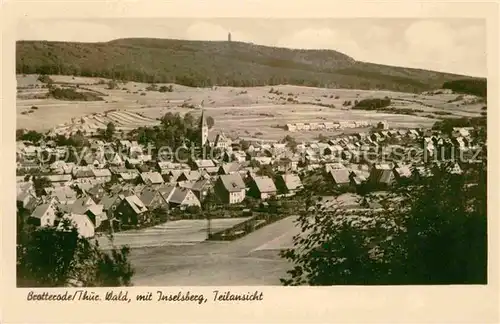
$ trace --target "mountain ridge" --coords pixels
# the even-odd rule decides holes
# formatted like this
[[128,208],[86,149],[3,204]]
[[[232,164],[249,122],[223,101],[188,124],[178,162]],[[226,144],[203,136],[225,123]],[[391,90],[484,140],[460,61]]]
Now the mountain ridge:
[[446,82],[458,80],[486,80],[476,77],[419,69],[391,66],[359,61],[341,52],[323,49],[314,50],[273,47],[240,42],[216,41],[197,41],[151,38],[124,38],[105,42],[88,43],[44,41],[17,41],[16,46],[16,72],[24,74],[65,74],[154,83],[174,83],[197,87],[220,86],[256,86],[286,84],[336,88],[417,92],[439,88]]

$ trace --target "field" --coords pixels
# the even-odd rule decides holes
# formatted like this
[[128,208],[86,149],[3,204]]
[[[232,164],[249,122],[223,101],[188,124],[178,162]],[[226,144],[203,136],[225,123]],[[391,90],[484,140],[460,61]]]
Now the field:
[[[418,94],[384,91],[316,88],[289,85],[241,88],[227,87],[195,88],[172,84],[173,92],[146,91],[148,84],[132,82],[121,84],[115,89],[108,89],[107,85],[98,78],[92,78],[65,76],[50,76],[56,84],[63,84],[103,94],[104,101],[65,101],[47,98],[43,99],[35,99],[48,91],[31,75],[23,76],[18,75],[17,128],[21,128],[45,131],[53,129],[58,133],[66,134],[79,129],[89,134],[95,132],[99,128],[105,128],[108,122],[113,122],[118,130],[127,131],[140,126],[150,126],[159,124],[159,118],[168,112],[185,114],[189,112],[197,116],[200,114],[199,106],[202,101],[207,114],[215,119],[214,133],[222,130],[230,136],[252,139],[278,140],[289,134],[300,140],[312,140],[320,134],[334,133],[330,131],[287,132],[284,127],[287,123],[306,122],[368,121],[372,124],[386,119],[391,127],[400,128],[429,127],[440,118],[455,118],[463,116],[479,116],[483,104],[470,96],[460,97],[456,94]],[[392,99],[391,113],[351,109],[355,100],[387,96]],[[345,101],[351,101],[351,105],[347,107],[343,105]],[[410,109],[416,110],[410,114],[405,113]]]
[[[239,239],[229,242],[202,241],[206,234],[205,228],[206,221],[186,221],[170,222],[166,224],[170,226],[169,242],[151,246],[147,244],[140,247],[126,236],[127,242],[132,242],[131,261],[136,271],[134,278],[134,284],[143,286],[178,285],[280,285],[279,279],[284,277],[292,265],[278,255],[281,250],[293,247],[293,239],[295,235],[300,234],[300,227],[296,224],[297,216],[289,216],[259,229]],[[347,207],[355,208],[359,206],[360,196],[352,194],[344,194],[337,198],[326,199],[332,203],[340,201]],[[235,224],[245,220],[241,219],[221,219],[216,223],[212,222],[212,228],[222,228],[230,223]],[[160,229],[141,230],[142,235],[154,239],[154,233]],[[168,237],[164,237],[157,240],[161,242]],[[185,244],[180,244],[182,240]]]
[[172,245],[160,247],[131,249],[131,262],[136,271],[134,278],[134,285],[147,286],[177,286],[186,285],[190,286],[245,285],[280,285],[279,279],[285,276],[291,265],[279,256],[279,249],[291,247],[292,237],[299,231],[294,223],[295,217],[291,216],[277,222],[264,227],[240,239],[230,242],[204,242],[192,245]]
[[[207,237],[207,220],[178,220],[169,222],[149,228],[119,232],[114,234],[114,245],[118,246],[127,245],[132,248],[139,248],[154,247],[174,245],[190,245],[204,241]],[[213,219],[211,222],[211,229],[213,232],[227,229],[248,219],[249,218],[232,218],[228,219]],[[105,236],[99,236],[98,240],[101,247],[106,248],[110,247],[109,239]]]

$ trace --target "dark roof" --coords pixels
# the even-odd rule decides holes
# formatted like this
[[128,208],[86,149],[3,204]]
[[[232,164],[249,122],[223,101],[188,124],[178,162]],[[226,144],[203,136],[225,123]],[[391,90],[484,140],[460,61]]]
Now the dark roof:
[[370,175],[370,181],[372,181],[378,183],[388,184],[392,182],[393,176],[393,171],[389,169],[372,169],[372,171]]
[[168,201],[173,192],[176,187],[175,185],[169,184],[164,184],[157,189],[162,196],[166,201]]
[[52,208],[51,205],[52,204],[44,204],[37,206],[31,215],[31,217],[40,219],[46,212],[48,209]]
[[160,173],[158,172],[144,172],[140,174],[141,177],[144,182],[154,184],[159,184],[164,182],[164,181]]
[[294,174],[286,174],[280,176],[285,184],[287,189],[290,190],[294,190],[298,189],[302,187],[302,183],[300,178],[298,175]]
[[149,188],[143,189],[139,196],[140,200],[145,204],[143,205],[149,206],[154,199],[157,193],[158,193],[156,190]]
[[257,176],[259,177],[254,177],[253,180],[259,191],[259,192],[263,193],[276,192],[276,188],[274,183],[272,179],[266,176]]
[[201,175],[200,171],[192,170],[190,171],[185,171],[182,173],[188,181],[195,181],[199,179],[200,179]]
[[147,209],[146,207],[139,198],[135,195],[132,195],[127,197],[126,196],[125,200],[134,211],[136,214],[140,214],[147,211]]
[[102,185],[101,184],[97,184],[88,190],[87,191],[88,194],[93,195],[102,195],[105,191]]
[[119,196],[117,195],[106,195],[101,199],[100,204],[104,206],[103,207],[104,210],[109,210],[114,203],[119,199]]
[[349,171],[346,169],[336,169],[330,171],[331,176],[337,185],[338,184],[346,184],[350,183],[349,175]]
[[241,190],[246,188],[246,187],[240,175],[238,174],[230,174],[228,175],[221,175],[219,178],[221,181],[224,187],[230,192],[236,192],[241,191]]
[[196,181],[191,188],[192,190],[199,191],[203,189],[208,186],[210,186],[210,180],[206,179],[201,179],[197,181]]
[[234,172],[238,172],[241,168],[241,166],[240,164],[235,162],[230,162],[232,163],[225,163],[220,166],[225,174],[229,174]]
[[77,178],[81,178],[94,177],[94,174],[92,170],[87,170],[83,169],[85,170],[79,170],[74,173],[75,177]]
[[404,178],[410,178],[412,174],[412,172],[409,166],[402,166],[400,167],[395,169],[394,171],[399,177]]
[[191,191],[190,189],[178,187],[175,187],[173,192],[170,196],[168,200],[169,203],[180,204],[184,201],[186,197]]

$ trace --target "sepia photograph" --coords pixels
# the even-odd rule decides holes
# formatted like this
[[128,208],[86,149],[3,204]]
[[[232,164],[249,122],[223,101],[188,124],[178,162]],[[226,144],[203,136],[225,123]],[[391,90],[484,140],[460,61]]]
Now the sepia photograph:
[[[279,286],[488,285],[487,182],[487,19],[474,18],[145,18],[139,17],[46,19],[25,17],[16,24],[15,64],[16,82],[16,284],[18,288],[209,286]],[[252,296],[228,296],[224,298],[260,298],[250,287]]]

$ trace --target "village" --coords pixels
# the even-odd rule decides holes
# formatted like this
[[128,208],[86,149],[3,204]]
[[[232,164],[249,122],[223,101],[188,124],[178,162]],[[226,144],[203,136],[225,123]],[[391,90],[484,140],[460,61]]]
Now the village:
[[[150,227],[181,220],[208,220],[213,222],[217,219],[230,218],[236,219],[217,229],[208,229],[207,239],[233,240],[275,221],[276,217],[268,217],[277,201],[285,201],[295,206],[283,211],[281,217],[289,216],[297,212],[294,196],[311,189],[316,196],[331,196],[331,191],[316,184],[318,175],[328,188],[341,193],[334,205],[343,198],[348,201],[371,192],[384,191],[390,186],[399,182],[430,176],[433,172],[426,162],[434,160],[436,165],[444,162],[451,173],[461,173],[461,161],[443,156],[450,148],[461,154],[471,152],[481,144],[474,139],[472,127],[454,128],[451,136],[432,129],[391,129],[386,121],[378,123],[369,132],[327,137],[307,143],[297,143],[289,134],[280,142],[267,143],[262,141],[243,143],[225,136],[223,132],[210,135],[203,109],[200,121],[200,147],[207,147],[218,152],[217,157],[194,155],[182,161],[178,157],[167,159],[151,154],[151,148],[134,141],[119,139],[107,142],[101,139],[89,138],[87,152],[80,161],[68,162],[61,158],[47,162],[42,158],[48,156],[62,156],[69,148],[55,145],[53,140],[42,140],[38,145],[25,141],[17,141],[17,212],[27,216],[27,223],[36,226],[62,226],[64,220],[72,222],[83,237],[92,238],[105,234]],[[305,129],[302,124],[289,126],[291,132]]]

